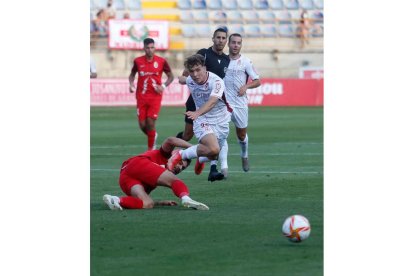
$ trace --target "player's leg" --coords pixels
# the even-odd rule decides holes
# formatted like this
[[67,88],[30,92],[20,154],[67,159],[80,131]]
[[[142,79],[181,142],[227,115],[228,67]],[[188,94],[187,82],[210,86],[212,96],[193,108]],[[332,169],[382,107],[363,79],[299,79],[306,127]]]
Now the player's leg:
[[152,102],[148,105],[146,121],[147,125],[147,131],[148,141],[147,146],[148,144],[148,150],[155,149],[156,145],[156,140],[157,134],[155,124],[156,126],[156,121],[161,108],[161,99],[162,98],[151,101]]
[[137,116],[138,124],[142,132],[146,135],[147,135],[147,131],[146,118],[147,114],[146,107],[143,101],[138,101],[137,104]]
[[181,199],[181,204],[185,207],[200,210],[209,210],[208,206],[200,202],[198,202],[190,198],[188,188],[184,182],[176,176],[166,169],[165,172],[162,173],[157,181],[157,185],[167,187],[171,189],[175,195]]
[[242,162],[242,167],[245,172],[249,171],[248,149],[248,141],[247,128],[241,128],[241,129],[236,127],[236,131],[238,139],[239,145],[240,143],[241,150],[240,154]]
[[228,153],[228,146],[227,139],[225,139],[222,143],[222,144],[219,155],[219,159],[221,167],[221,172],[223,175],[225,180],[228,176],[228,163],[227,159]]
[[[184,131],[180,132],[175,136],[178,138],[180,138],[186,141],[190,141],[194,135],[193,128],[193,120],[191,119],[186,115],[185,116],[185,126]],[[186,111],[194,111],[197,109],[196,108],[192,95],[190,95],[186,102]]]

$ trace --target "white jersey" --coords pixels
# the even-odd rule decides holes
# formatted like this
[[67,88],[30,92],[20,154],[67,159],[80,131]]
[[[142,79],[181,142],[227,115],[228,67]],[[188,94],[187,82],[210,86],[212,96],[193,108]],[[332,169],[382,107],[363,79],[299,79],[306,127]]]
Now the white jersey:
[[226,89],[226,98],[231,107],[248,107],[248,102],[247,93],[241,97],[237,95],[241,87],[247,83],[249,75],[252,80],[260,79],[250,59],[241,55],[238,59],[235,60],[231,59],[230,63],[227,69],[224,80]]
[[205,83],[201,84],[197,84],[190,76],[187,77],[186,82],[189,89],[194,100],[197,110],[202,106],[208,101],[210,97],[216,97],[220,99],[213,108],[205,114],[198,117],[197,120],[202,121],[207,121],[210,125],[219,124],[224,124],[229,122],[230,114],[225,103],[222,98],[225,88],[224,81],[220,77],[215,74],[211,72],[206,72],[208,73],[208,77]]

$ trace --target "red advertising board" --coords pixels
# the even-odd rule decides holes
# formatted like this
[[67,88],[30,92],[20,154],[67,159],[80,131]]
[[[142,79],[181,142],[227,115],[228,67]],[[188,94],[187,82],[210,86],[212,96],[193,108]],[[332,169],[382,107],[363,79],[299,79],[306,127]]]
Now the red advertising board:
[[[323,79],[278,79],[266,78],[261,80],[261,86],[257,88],[248,90],[249,106],[323,106]],[[90,92],[91,106],[136,106],[135,94],[129,93],[129,83],[127,79],[101,79],[91,79],[90,86]],[[162,105],[165,106],[184,106],[189,94],[188,88],[184,85],[180,85],[175,79],[174,82],[164,91]]]

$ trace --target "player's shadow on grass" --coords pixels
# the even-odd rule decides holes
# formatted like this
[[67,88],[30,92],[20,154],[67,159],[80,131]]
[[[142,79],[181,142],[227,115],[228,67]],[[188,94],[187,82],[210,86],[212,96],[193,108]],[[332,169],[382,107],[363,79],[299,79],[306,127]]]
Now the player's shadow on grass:
[[[188,208],[183,207],[178,205],[179,206],[156,206],[155,205],[154,210],[163,211],[188,211],[196,211],[196,210]],[[90,204],[90,210],[99,211],[111,211],[105,204],[104,202],[100,203],[99,202],[95,202]],[[129,212],[134,211],[138,212],[141,211],[150,211],[148,210],[144,210],[138,209],[140,210],[133,210],[130,209],[122,211],[127,211]]]

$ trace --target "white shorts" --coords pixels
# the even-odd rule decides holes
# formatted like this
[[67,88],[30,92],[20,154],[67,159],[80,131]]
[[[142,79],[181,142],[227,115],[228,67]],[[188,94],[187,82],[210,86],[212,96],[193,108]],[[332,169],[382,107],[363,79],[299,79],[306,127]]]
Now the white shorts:
[[233,107],[233,111],[231,115],[231,119],[237,128],[241,129],[242,128],[247,128],[248,124],[248,107]]
[[207,121],[198,119],[193,122],[193,130],[195,135],[199,142],[205,135],[212,133],[217,137],[220,147],[221,148],[222,143],[226,140],[229,134],[229,123],[213,124],[209,124]]

